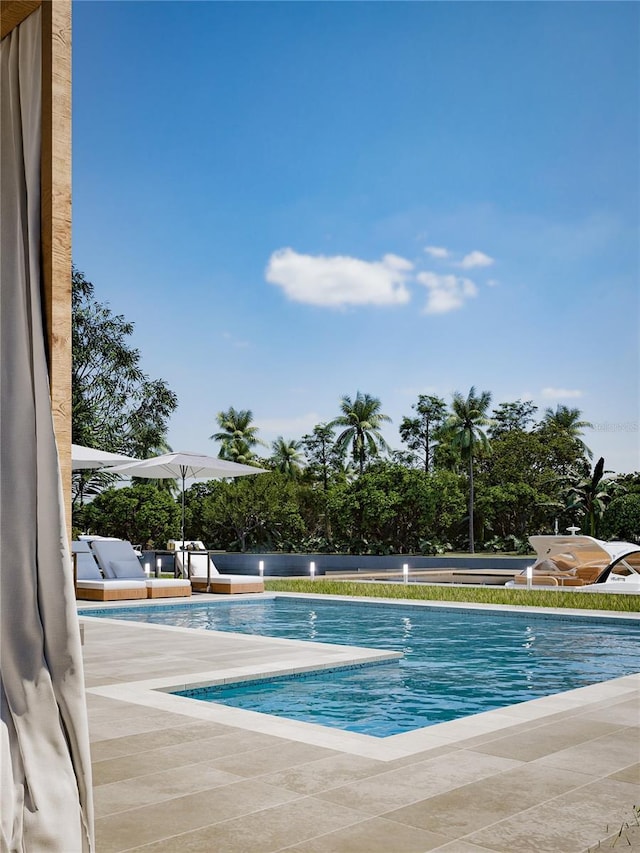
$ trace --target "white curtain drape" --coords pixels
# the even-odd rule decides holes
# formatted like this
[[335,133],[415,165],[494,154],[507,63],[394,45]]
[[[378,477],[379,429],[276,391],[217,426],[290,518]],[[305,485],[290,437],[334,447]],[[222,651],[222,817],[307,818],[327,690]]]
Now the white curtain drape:
[[41,292],[40,243],[41,15],[37,10],[0,42],[0,474],[0,739],[1,851],[80,853],[93,850],[93,815],[89,745],[80,639],[50,403]]

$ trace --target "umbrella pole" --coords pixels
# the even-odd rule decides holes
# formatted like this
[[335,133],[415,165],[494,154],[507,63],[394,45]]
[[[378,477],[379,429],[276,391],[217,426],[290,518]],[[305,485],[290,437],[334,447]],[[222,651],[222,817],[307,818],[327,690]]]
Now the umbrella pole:
[[[185,484],[186,470],[183,466],[181,473],[182,473],[181,513],[181,542],[180,546],[182,557],[183,573],[184,571],[184,556],[186,552],[185,549],[184,527],[185,509]],[[190,560],[187,565],[187,576],[190,580]]]
[[181,510],[182,508],[181,517],[181,536],[182,548],[184,548],[184,530],[185,508],[185,480],[186,472],[183,467],[182,474],[182,503]]

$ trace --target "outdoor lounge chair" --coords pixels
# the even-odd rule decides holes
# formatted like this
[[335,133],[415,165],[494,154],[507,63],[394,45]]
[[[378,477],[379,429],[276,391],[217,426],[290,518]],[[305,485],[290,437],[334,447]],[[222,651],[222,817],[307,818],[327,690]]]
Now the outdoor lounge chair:
[[575,561],[566,558],[565,555],[560,554],[553,557],[538,559],[531,568],[530,578],[524,573],[514,576],[512,586],[523,586],[527,585],[547,587],[579,587],[595,583],[604,568],[602,562],[588,562],[578,565],[574,565]]
[[191,584],[187,581],[180,579],[147,578],[131,544],[127,541],[121,540],[93,540],[91,544],[91,549],[96,558],[100,568],[107,579],[113,578],[123,580],[139,580],[145,583],[148,598],[182,597],[191,595]]
[[189,578],[194,591],[224,594],[257,593],[264,592],[264,581],[259,577],[251,575],[239,575],[221,574],[201,541],[195,540],[186,541],[172,540],[168,544],[168,548],[175,551],[176,566],[184,576]]
[[147,599],[147,589],[144,580],[124,580],[112,579],[108,580],[103,577],[88,542],[80,541],[73,541],[72,546],[72,552],[75,556],[76,586],[76,598],[83,600],[106,601],[136,599]]

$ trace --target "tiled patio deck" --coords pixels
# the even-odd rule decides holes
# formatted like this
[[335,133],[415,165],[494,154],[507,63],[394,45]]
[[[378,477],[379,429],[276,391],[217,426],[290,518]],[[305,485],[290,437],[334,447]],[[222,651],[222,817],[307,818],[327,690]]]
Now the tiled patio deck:
[[[177,698],[152,689],[265,670],[283,670],[350,660],[363,653],[344,647],[90,619],[83,619],[85,668],[92,746],[98,853],[128,850],[223,853],[416,853],[423,851],[474,853],[526,851],[568,853],[607,848],[624,823],[633,823],[633,806],[640,804],[640,676],[632,676],[389,739],[375,739]],[[640,850],[638,827],[626,830],[614,849]]]

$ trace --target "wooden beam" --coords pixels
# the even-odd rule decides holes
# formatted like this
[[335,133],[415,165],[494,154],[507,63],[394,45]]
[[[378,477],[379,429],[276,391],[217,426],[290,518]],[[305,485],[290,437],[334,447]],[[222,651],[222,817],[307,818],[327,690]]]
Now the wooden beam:
[[3,0],[0,3],[0,38],[4,38],[7,35],[27,17],[41,5],[42,0]]
[[42,114],[41,193],[42,262],[44,309],[47,330],[51,403],[62,476],[68,532],[71,532],[71,293],[72,269],[71,242],[71,0],[43,0],[42,5]]

